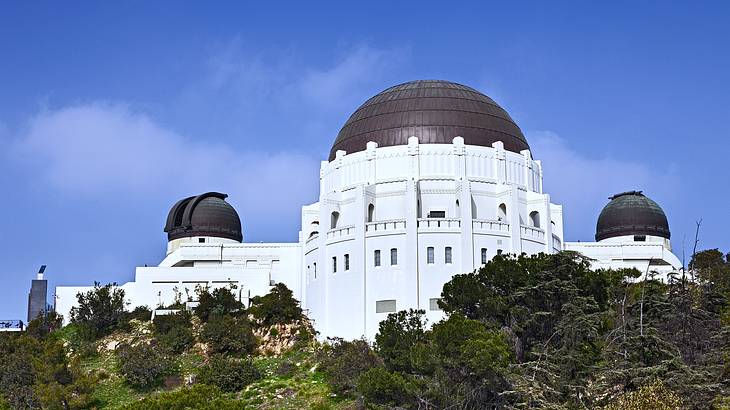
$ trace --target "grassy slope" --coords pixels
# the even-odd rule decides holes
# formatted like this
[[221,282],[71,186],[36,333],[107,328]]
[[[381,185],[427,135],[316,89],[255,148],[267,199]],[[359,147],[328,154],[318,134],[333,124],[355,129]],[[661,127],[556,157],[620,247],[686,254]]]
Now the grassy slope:
[[[277,357],[258,357],[253,360],[262,373],[263,378],[235,395],[248,407],[262,409],[340,409],[351,408],[353,403],[339,398],[333,395],[322,374],[316,370],[310,352],[296,351]],[[103,353],[84,357],[81,361],[81,368],[85,371],[95,373],[100,377],[93,394],[102,409],[116,409],[147,396],[176,389],[180,387],[167,389],[161,385],[147,391],[138,391],[129,386],[118,373],[118,366],[115,356],[111,353]],[[199,354],[186,353],[179,356],[177,362],[180,375],[197,373],[197,368],[205,360]],[[290,370],[286,372],[280,371],[281,366],[285,366]]]

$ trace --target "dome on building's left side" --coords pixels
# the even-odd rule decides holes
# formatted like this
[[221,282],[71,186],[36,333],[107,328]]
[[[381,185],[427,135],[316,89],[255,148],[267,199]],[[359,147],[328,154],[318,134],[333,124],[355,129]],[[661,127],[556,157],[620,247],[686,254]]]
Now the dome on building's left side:
[[233,207],[225,200],[228,195],[216,192],[210,192],[185,198],[177,202],[171,209],[168,215],[164,231],[168,234],[168,241],[189,237],[216,237],[229,239],[241,242],[243,237],[239,215]]

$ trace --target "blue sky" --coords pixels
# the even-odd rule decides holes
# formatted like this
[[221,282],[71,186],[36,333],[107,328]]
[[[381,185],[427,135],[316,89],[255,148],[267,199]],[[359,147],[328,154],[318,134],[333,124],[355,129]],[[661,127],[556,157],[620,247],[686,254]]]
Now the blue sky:
[[696,220],[703,218],[700,247],[730,251],[728,227],[730,128],[730,7],[727,2],[533,2],[369,2],[360,4],[297,2],[290,4],[262,2],[198,3],[132,1],[91,3],[23,2],[5,4],[0,12],[0,215],[0,318],[24,318],[30,281],[40,264],[47,264],[50,286],[132,280],[135,266],[158,263],[165,254],[164,220],[169,207],[181,197],[209,190],[225,191],[241,215],[246,241],[295,241],[301,205],[317,200],[318,169],[341,125],[363,100],[389,86],[414,79],[440,78],[466,84],[483,91],[505,107],[526,134],[535,157],[544,161],[546,191],[565,209],[566,240],[591,240],[598,212],[613,192],[641,188],[668,213],[675,254],[691,248]]

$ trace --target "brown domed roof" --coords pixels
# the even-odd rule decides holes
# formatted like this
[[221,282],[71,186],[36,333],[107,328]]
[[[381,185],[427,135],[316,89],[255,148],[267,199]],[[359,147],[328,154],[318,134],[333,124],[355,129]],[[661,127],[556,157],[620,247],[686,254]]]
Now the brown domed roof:
[[640,191],[628,191],[610,197],[610,201],[603,209],[598,217],[595,239],[599,241],[613,237],[629,235],[648,235],[670,239],[670,232],[667,218],[661,207],[654,201],[647,197]]
[[240,219],[234,208],[225,201],[226,194],[214,192],[209,192],[204,194],[185,198],[177,202],[170,210],[164,231],[168,234],[168,241],[186,237],[202,236],[228,238],[240,242],[242,241],[242,232]]
[[374,141],[380,147],[400,145],[406,145],[410,136],[417,136],[421,144],[451,144],[454,137],[461,136],[467,145],[490,146],[497,141],[502,141],[505,149],[515,152],[529,150],[529,146],[520,129],[511,118],[508,113],[489,97],[472,88],[456,83],[439,80],[421,80],[404,83],[387,89],[369,99],[352,114],[340,131],[331,149],[329,160],[334,160],[337,149],[351,153],[365,150],[367,142]]

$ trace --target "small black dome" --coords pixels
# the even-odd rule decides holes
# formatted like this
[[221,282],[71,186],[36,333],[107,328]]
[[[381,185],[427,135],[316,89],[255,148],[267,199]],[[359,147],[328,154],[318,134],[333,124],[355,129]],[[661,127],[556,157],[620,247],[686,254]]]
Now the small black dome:
[[168,234],[168,241],[186,237],[204,236],[226,238],[242,242],[242,232],[240,219],[235,209],[225,201],[226,194],[214,192],[209,192],[201,195],[188,197],[177,202],[170,210],[164,231]]
[[367,142],[374,141],[380,147],[400,145],[407,145],[409,137],[416,136],[422,144],[451,144],[454,137],[462,136],[466,145],[491,146],[494,142],[502,141],[505,149],[518,153],[523,150],[529,150],[529,146],[521,131],[505,110],[487,96],[472,88],[456,83],[439,80],[420,80],[397,85],[387,89],[369,99],[352,114],[340,131],[331,149],[329,160],[333,160],[337,150],[345,150],[348,154],[365,150]]
[[666,215],[658,204],[646,196],[640,191],[630,191],[614,195],[608,199],[612,200],[602,210],[598,219],[595,237],[597,241],[613,237],[628,235],[650,235],[670,239],[670,231]]

